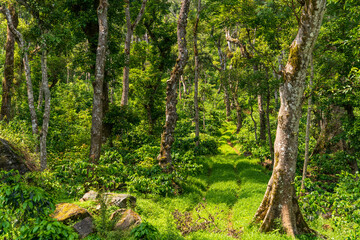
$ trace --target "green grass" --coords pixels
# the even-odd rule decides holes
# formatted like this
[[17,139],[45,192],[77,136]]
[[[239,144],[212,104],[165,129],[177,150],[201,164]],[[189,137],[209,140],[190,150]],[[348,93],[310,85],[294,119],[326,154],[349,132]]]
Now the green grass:
[[[277,239],[292,239],[277,232],[267,233],[260,233],[257,226],[251,226],[252,219],[262,200],[271,172],[267,171],[257,163],[259,159],[253,159],[240,156],[235,153],[234,149],[227,144],[227,141],[231,136],[235,130],[234,126],[229,125],[222,129],[223,135],[220,140],[222,144],[219,149],[221,153],[216,156],[200,159],[204,166],[204,170],[202,174],[188,179],[188,185],[184,188],[185,193],[179,196],[153,199],[139,199],[137,210],[144,219],[156,227],[159,231],[162,239],[199,239],[203,240],[212,239],[235,239],[229,235],[226,229],[230,226],[234,229],[238,230],[242,230],[241,239],[255,240],[260,239],[268,240]],[[206,217],[210,215],[217,217],[216,226],[223,232],[215,233],[210,230],[193,232],[183,237],[176,228],[175,221],[172,214],[176,209],[181,212],[187,211],[192,213],[194,217],[197,215],[196,208],[199,203],[204,203],[206,207],[200,213],[200,215]],[[339,231],[327,232],[322,229],[322,224],[327,224],[331,225],[329,220],[320,219],[310,223],[311,227],[332,239],[343,239]],[[304,237],[300,239],[314,239]]]
[[[229,235],[229,229],[237,231],[241,231],[240,239],[247,240],[285,240],[291,238],[276,231],[269,233],[262,233],[258,231],[258,226],[251,224],[253,217],[263,198],[269,178],[271,177],[271,172],[265,169],[258,163],[258,159],[240,156],[236,153],[232,147],[227,143],[235,131],[236,127],[231,124],[227,124],[220,130],[223,134],[219,140],[221,144],[219,148],[220,152],[218,155],[210,157],[203,157],[198,160],[203,166],[203,170],[201,174],[189,177],[181,195],[167,197],[138,195],[136,211],[141,215],[142,219],[146,221],[157,228],[159,232],[158,237],[162,240],[178,240],[182,239],[201,240],[228,240],[235,238]],[[200,216],[208,220],[214,218],[214,225],[205,230],[194,231],[183,236],[177,228],[175,219],[173,214],[176,210],[182,213],[187,212],[191,213],[192,218],[196,220]],[[336,228],[331,221],[320,218],[317,220],[309,223],[312,228],[331,239],[337,240],[346,239],[342,236],[348,235],[346,229]],[[78,202],[79,205],[88,208],[94,208],[94,203],[84,203]],[[324,224],[330,225],[335,231],[321,229]],[[303,236],[298,239],[315,239]],[[118,236],[110,239],[123,239]]]

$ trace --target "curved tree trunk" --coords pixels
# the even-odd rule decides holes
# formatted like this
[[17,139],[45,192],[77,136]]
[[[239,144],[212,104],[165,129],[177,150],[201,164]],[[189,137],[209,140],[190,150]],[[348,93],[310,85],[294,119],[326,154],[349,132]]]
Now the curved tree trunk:
[[200,145],[199,144],[199,114],[198,95],[198,89],[199,69],[199,59],[198,55],[197,38],[198,25],[200,16],[201,6],[201,0],[198,0],[197,13],[194,29],[194,49],[195,67],[194,86],[194,101],[195,115],[194,119],[195,123],[195,130],[196,146]]
[[167,81],[166,100],[166,119],[161,138],[161,146],[160,153],[157,158],[161,167],[165,171],[171,171],[172,167],[171,148],[174,141],[174,132],[176,124],[177,118],[176,108],[177,100],[177,94],[176,87],[186,65],[188,57],[188,52],[186,46],[186,31],[187,21],[190,4],[190,0],[183,0],[182,3],[178,21],[177,32],[178,49],[179,53],[178,58],[169,80]]
[[19,46],[23,53],[23,60],[26,79],[27,88],[28,102],[29,110],[30,110],[32,129],[32,133],[36,136],[38,136],[38,123],[34,102],[33,90],[31,78],[31,74],[28,53],[28,48],[24,39],[21,33],[15,28],[11,15],[10,11],[5,6],[1,6],[0,10],[5,16],[7,20],[9,29],[15,37],[16,40]]
[[103,85],[105,72],[106,52],[107,41],[108,33],[108,23],[107,19],[108,5],[109,5],[107,0],[100,0],[99,5],[97,10],[99,29],[98,44],[96,58],[95,76],[95,80],[93,83],[93,87],[94,91],[93,98],[92,121],[91,134],[90,157],[91,161],[96,163],[100,157],[102,141],[103,121]]
[[[12,84],[14,77],[14,57],[15,41],[15,37],[8,25],[7,30],[7,38],[5,48],[6,53],[4,71],[4,78],[2,84],[2,102],[0,116],[0,120],[4,120],[8,122],[11,117],[11,92]],[[18,25],[18,16],[13,6],[10,6],[9,9],[13,23],[15,29]]]
[[280,88],[280,92],[281,106],[279,111],[277,132],[275,142],[274,169],[263,200],[255,215],[254,220],[261,223],[260,230],[265,232],[278,228],[279,223],[287,234],[294,237],[298,234],[307,233],[315,233],[310,229],[305,221],[299,208],[293,183],[294,179],[298,149],[298,137],[299,121],[301,114],[301,100],[305,88],[307,68],[320,28],[326,5],[326,0],[309,0],[305,2],[301,15],[298,33],[291,46],[288,61],[283,72],[284,76],[284,81]]

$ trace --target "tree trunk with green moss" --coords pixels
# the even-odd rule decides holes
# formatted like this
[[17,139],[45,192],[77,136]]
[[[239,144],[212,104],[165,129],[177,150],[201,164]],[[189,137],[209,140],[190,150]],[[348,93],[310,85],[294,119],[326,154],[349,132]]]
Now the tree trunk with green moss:
[[160,153],[157,158],[161,167],[165,171],[171,171],[172,167],[171,148],[174,141],[174,132],[177,120],[176,106],[177,102],[177,93],[176,88],[187,62],[188,57],[188,53],[186,45],[186,31],[187,21],[190,4],[190,0],[183,0],[182,3],[178,21],[177,31],[178,53],[178,58],[169,80],[167,81],[166,98],[166,119],[161,138],[161,144]]
[[[5,59],[4,74],[4,78],[2,84],[2,103],[1,107],[0,120],[10,121],[9,120],[11,117],[11,90],[12,84],[14,77],[14,58],[15,40],[15,36],[11,31],[9,25],[7,28],[7,38],[5,46],[6,55]],[[14,26],[16,29],[18,25],[18,17],[14,7],[10,5],[9,9]]]
[[99,5],[97,10],[99,29],[98,44],[96,57],[95,76],[95,80],[93,83],[94,94],[93,95],[92,122],[91,133],[90,155],[90,160],[96,163],[100,157],[102,141],[103,123],[103,110],[104,98],[103,94],[105,69],[106,56],[106,52],[108,32],[108,15],[107,17],[108,9],[108,0],[100,0]]
[[266,232],[279,228],[283,229],[290,236],[295,237],[295,235],[306,233],[315,233],[308,226],[303,217],[299,207],[293,182],[294,182],[296,163],[298,151],[298,138],[299,122],[301,115],[302,96],[305,90],[307,69],[312,52],[319,32],[326,6],[326,0],[307,0],[304,4],[301,14],[298,33],[291,46],[288,61],[283,72],[284,81],[280,88],[280,93],[281,105],[278,117],[278,124],[274,148],[275,152],[274,157],[274,169],[263,200],[254,217],[254,222],[261,222],[260,230]]

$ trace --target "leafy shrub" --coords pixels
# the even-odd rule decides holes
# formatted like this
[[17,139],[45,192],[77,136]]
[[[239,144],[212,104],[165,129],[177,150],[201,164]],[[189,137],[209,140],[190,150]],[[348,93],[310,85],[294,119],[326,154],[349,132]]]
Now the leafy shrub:
[[131,230],[131,235],[134,240],[156,240],[158,235],[158,231],[154,226],[149,223],[145,221]]
[[[358,179],[360,174],[353,175],[347,172],[343,172],[337,175],[339,181],[334,189],[334,192],[329,192],[318,186],[317,182],[312,182],[308,177],[305,182],[305,194],[301,194],[299,200],[300,205],[305,215],[309,220],[313,220],[317,218],[322,214],[330,215],[335,225],[344,229],[348,228],[349,237],[346,239],[356,239],[356,229],[360,229],[360,183]],[[297,177],[295,182],[299,193],[300,191],[300,177]]]
[[0,207],[1,211],[0,218],[0,234],[11,239],[28,239],[32,240],[43,239],[74,239],[78,236],[72,231],[72,229],[50,218],[50,214],[53,212],[55,207],[53,199],[42,189],[37,187],[26,184],[22,176],[14,171],[7,172],[1,171],[0,176],[1,181],[0,188]]

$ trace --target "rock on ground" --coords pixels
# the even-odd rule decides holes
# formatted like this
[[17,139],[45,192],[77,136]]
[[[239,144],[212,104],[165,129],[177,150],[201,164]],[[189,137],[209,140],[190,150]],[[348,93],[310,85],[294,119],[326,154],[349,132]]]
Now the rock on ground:
[[86,218],[79,222],[74,225],[73,227],[82,239],[83,238],[84,238],[90,234],[94,232],[94,226],[91,217],[86,217]]
[[81,220],[87,217],[90,217],[90,215],[88,211],[87,210],[76,205],[71,203],[61,203],[56,205],[56,209],[52,217],[58,220],[59,221],[68,221],[70,220],[75,221],[80,219]]
[[127,209],[123,214],[121,218],[116,224],[114,227],[114,230],[127,230],[136,225],[140,224],[142,220],[141,219],[140,215],[130,209]]
[[84,194],[84,196],[79,200],[82,201],[90,201],[88,200],[94,201],[96,200],[98,196],[98,192],[92,190]]
[[18,170],[20,174],[23,174],[29,171],[30,171],[28,167],[25,163],[25,158],[19,155],[16,151],[10,144],[9,142],[3,139],[0,139],[0,170],[11,171],[9,170],[15,169],[13,170]]

